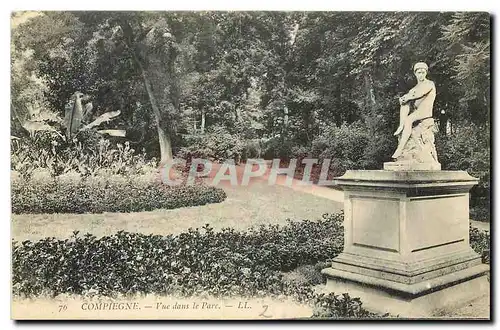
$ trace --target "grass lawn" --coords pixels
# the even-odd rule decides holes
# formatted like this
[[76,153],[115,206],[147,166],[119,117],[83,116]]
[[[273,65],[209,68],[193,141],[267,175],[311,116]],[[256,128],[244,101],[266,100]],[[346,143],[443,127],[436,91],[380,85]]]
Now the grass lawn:
[[231,227],[244,230],[250,227],[262,224],[284,224],[287,218],[294,220],[308,219],[313,220],[319,219],[323,213],[335,213],[341,210],[343,205],[336,201],[311,194],[280,185],[269,186],[265,180],[255,180],[245,187],[240,186],[220,185],[227,193],[227,199],[221,203],[167,210],[161,209],[149,212],[129,213],[75,214],[12,214],[11,230],[12,238],[19,241],[26,240],[38,240],[46,237],[67,238],[75,230],[85,233],[89,232],[98,237],[115,233],[120,230],[132,232],[151,233],[164,235],[172,233],[176,234],[184,231],[191,227],[195,228],[208,224],[216,229]]

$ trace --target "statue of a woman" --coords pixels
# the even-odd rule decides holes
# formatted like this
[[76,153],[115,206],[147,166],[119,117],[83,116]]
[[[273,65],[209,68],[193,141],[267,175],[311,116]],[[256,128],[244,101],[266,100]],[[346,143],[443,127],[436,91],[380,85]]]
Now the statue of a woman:
[[[432,118],[434,101],[436,96],[436,89],[434,83],[426,78],[428,71],[428,65],[422,62],[414,64],[414,73],[417,79],[417,85],[406,94],[399,98],[400,108],[400,123],[394,135],[401,135],[397,149],[391,157],[396,159],[400,157],[411,134],[413,123],[428,118]],[[409,110],[413,110],[412,114]]]

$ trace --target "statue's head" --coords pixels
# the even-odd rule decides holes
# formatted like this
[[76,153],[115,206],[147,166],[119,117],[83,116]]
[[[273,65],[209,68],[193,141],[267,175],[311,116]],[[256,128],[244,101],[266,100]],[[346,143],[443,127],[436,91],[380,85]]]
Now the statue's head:
[[426,76],[428,72],[428,67],[426,63],[422,62],[419,62],[415,64],[413,68],[414,73],[417,79],[417,81],[421,82],[421,81],[425,80]]
[[90,96],[79,91],[76,91],[72,96],[72,100],[74,101],[78,99],[81,99],[83,101],[87,101],[90,97]]

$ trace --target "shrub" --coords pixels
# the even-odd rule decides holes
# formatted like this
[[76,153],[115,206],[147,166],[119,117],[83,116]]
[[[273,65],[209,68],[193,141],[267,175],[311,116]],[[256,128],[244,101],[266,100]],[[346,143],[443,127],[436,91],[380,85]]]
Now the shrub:
[[325,159],[332,159],[330,167],[335,176],[342,175],[348,169],[366,169],[365,158],[365,150],[371,139],[367,129],[361,122],[356,122],[348,125],[345,123],[340,127],[333,125],[325,128],[324,132],[317,138],[313,141],[312,154],[314,158]]
[[92,213],[115,212],[133,212],[148,211],[156,209],[171,209],[188,206],[204,205],[210,203],[217,203],[223,201],[226,197],[225,192],[219,188],[198,185],[186,186],[167,186],[143,177],[129,177],[114,175],[107,178],[101,177],[90,177],[83,179],[77,172],[70,172],[64,175],[54,178],[47,178],[43,181],[23,180],[17,180],[12,183],[12,212],[17,214],[22,213]]
[[[13,295],[28,297],[47,294],[55,296],[62,293],[83,294],[97,294],[108,296],[155,293],[159,294],[183,296],[241,296],[245,297],[266,296],[282,297],[289,296],[300,302],[310,304],[314,310],[313,317],[377,317],[362,308],[360,300],[346,295],[316,294],[310,284],[287,283],[277,269],[286,269],[336,256],[342,249],[343,230],[341,214],[330,216],[326,215],[319,221],[290,222],[285,226],[261,226],[245,232],[238,232],[228,228],[216,233],[207,225],[201,229],[192,229],[175,236],[146,235],[121,231],[114,235],[97,238],[89,233],[80,237],[76,231],[71,238],[63,240],[48,238],[36,242],[28,241],[12,243]],[[284,248],[277,248],[275,243],[282,244]],[[291,264],[287,258],[294,260]]]
[[239,160],[245,161],[249,159],[262,158],[263,155],[265,151],[265,139],[261,139],[255,138],[257,139],[245,139],[241,141],[242,147],[241,155],[241,159]]
[[312,317],[315,318],[367,318],[380,317],[379,315],[369,312],[362,308],[362,303],[360,298],[352,298],[346,293],[336,296],[334,292],[329,294],[321,294],[317,296],[314,303],[315,309]]
[[[213,295],[257,295],[291,293],[297,288],[286,288],[280,271],[293,269],[302,264],[311,264],[334,257],[341,252],[343,245],[342,215],[326,216],[319,221],[290,222],[285,226],[262,226],[243,233],[227,228],[217,232],[207,225],[200,229],[192,229],[175,236],[148,235],[121,231],[114,235],[97,238],[89,234],[80,237],[76,231],[70,239],[60,240],[48,238],[35,242],[13,242],[13,282],[15,294],[30,296],[48,293],[55,295],[62,293],[84,293],[88,290],[93,289],[104,295],[138,293],[178,294],[187,295],[206,293]],[[302,298],[308,299],[309,294],[304,290]]]
[[489,232],[482,231],[477,228],[470,227],[470,244],[474,251],[478,253],[482,256],[483,262],[488,263],[490,262],[489,256],[490,246],[490,237]]
[[53,177],[73,171],[85,176],[94,175],[104,170],[110,174],[133,175],[140,175],[147,174],[156,170],[157,165],[155,159],[147,160],[144,152],[140,154],[130,147],[129,142],[121,143],[112,146],[110,141],[102,138],[99,134],[85,131],[85,134],[80,134],[75,140],[68,143],[55,139],[47,132],[43,132],[34,139],[27,138],[11,140],[11,168],[24,178],[29,180],[33,173],[40,169],[48,171]]
[[236,134],[231,134],[222,126],[213,125],[209,128],[205,134],[199,134],[185,135],[184,138],[186,146],[180,149],[177,156],[189,160],[192,158],[201,158],[221,161],[229,159],[240,159],[244,146],[240,137]]
[[293,143],[287,139],[279,137],[273,137],[266,142],[262,151],[262,157],[266,159],[270,159],[279,158],[283,160],[287,160],[293,157]]

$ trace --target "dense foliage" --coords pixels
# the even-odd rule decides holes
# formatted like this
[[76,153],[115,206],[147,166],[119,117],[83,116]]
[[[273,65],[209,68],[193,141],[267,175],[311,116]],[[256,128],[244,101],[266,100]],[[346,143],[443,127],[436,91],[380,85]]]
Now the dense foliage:
[[[467,170],[481,178],[481,185],[471,192],[484,206],[489,193],[490,33],[489,13],[413,12],[54,12],[34,13],[18,12],[13,14],[11,127],[13,136],[23,139],[29,138],[23,123],[28,119],[46,123],[57,114],[61,115],[71,95],[78,90],[88,94],[94,105],[95,116],[119,109],[122,113],[107,128],[116,128],[126,131],[126,140],[144,150],[147,159],[154,157],[162,162],[173,156],[200,155],[215,159],[240,158],[259,156],[288,158],[303,154],[331,158],[332,171],[340,174],[347,168],[380,169],[384,161],[389,161],[397,141],[392,135],[398,120],[398,97],[416,83],[411,68],[416,61],[426,61],[430,66],[429,78],[436,83],[438,93],[433,113],[440,131],[436,140],[444,145],[438,155],[445,169]],[[466,153],[462,146],[470,140],[475,154]],[[42,148],[49,152],[53,138],[46,141]]]
[[269,293],[282,293],[285,284],[279,271],[292,270],[302,263],[312,264],[335,256],[342,251],[343,241],[342,216],[332,215],[317,222],[305,221],[284,226],[264,226],[245,232],[239,232],[229,228],[216,232],[209,225],[176,235],[165,236],[123,232],[99,238],[89,234],[81,236],[75,235],[69,239],[59,240],[50,237],[36,242],[27,241],[13,243],[13,285],[15,294],[28,295],[71,293],[81,294],[93,289],[104,295],[116,293],[149,293],[190,295],[194,294],[227,295],[261,295]]
[[469,236],[471,246],[474,250],[476,252],[482,256],[483,262],[490,263],[490,236],[489,232],[485,232],[477,228],[470,227]]
[[222,189],[203,185],[173,186],[163,185],[159,179],[155,181],[151,177],[143,175],[127,176],[114,175],[106,176],[94,176],[83,178],[76,172],[71,172],[54,178],[38,170],[30,180],[14,179],[12,186],[12,212],[16,214],[28,213],[32,214],[51,213],[92,213],[115,212],[134,212],[149,211],[157,209],[168,209],[222,202],[227,197]]
[[186,159],[197,158],[208,159],[218,161],[223,161],[229,159],[240,159],[244,145],[238,135],[231,134],[222,126],[212,126],[203,134],[198,134],[186,135],[184,138],[187,143],[186,147],[181,148],[178,154],[179,157]]
[[[156,159],[148,159],[144,152],[138,153],[127,140],[125,143],[112,143],[110,139],[105,139],[94,132],[89,132],[68,143],[59,143],[46,132],[33,139],[11,139],[11,169],[25,179],[30,179],[36,171],[46,171],[52,176],[57,176],[72,172],[76,172],[82,176],[86,177],[100,174],[105,175],[151,175],[159,169]],[[50,148],[44,148],[47,144]]]
[[[158,209],[168,209],[222,202],[227,196],[222,189],[200,185],[175,187],[162,183],[162,174],[157,167],[157,162],[153,159],[148,160],[144,153],[139,154],[131,147],[129,142],[117,143],[114,147],[109,140],[90,133],[86,136],[79,136],[76,140],[66,144],[54,143],[49,134],[41,134],[35,139],[12,140],[11,160],[12,196],[12,213],[92,213],[115,212],[137,212]],[[52,148],[48,150],[41,147],[47,138]]]

